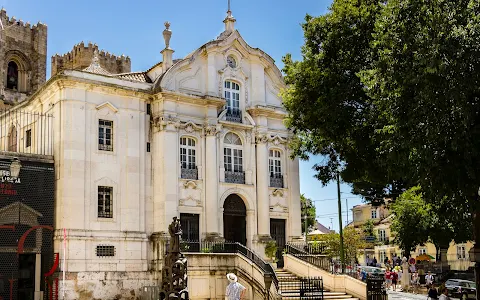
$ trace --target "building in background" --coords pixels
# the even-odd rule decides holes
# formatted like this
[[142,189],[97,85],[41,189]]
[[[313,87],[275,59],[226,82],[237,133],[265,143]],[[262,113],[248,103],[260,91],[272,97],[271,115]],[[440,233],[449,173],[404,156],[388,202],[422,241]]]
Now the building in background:
[[[383,264],[385,258],[392,259],[393,255],[401,257],[402,251],[398,246],[394,244],[395,233],[390,228],[394,216],[385,205],[375,207],[369,204],[361,204],[353,207],[353,222],[350,224],[359,230],[363,230],[366,223],[369,222],[373,223],[373,231],[375,238],[375,242],[371,243],[373,247],[365,249],[365,253],[359,254],[359,261],[364,264],[366,260],[365,254],[372,259],[375,257],[379,263]],[[474,265],[470,260],[468,252],[474,247],[472,242],[457,244],[452,241],[446,252],[446,256],[441,266],[436,260],[437,253],[435,245],[431,243],[426,243],[423,245],[418,245],[415,250],[410,253],[411,257],[416,257],[425,254],[431,257],[431,262],[436,262],[435,268],[445,270],[466,271]]]
[[17,104],[23,101],[37,90],[45,83],[46,77],[47,35],[47,26],[41,23],[32,26],[29,22],[26,23],[13,17],[9,18],[5,10],[1,8],[0,13],[0,21],[3,26],[3,30],[0,26],[0,79],[0,110],[4,105],[11,106]]
[[[279,93],[285,86],[281,73],[270,56],[260,49],[249,46],[234,27],[236,21],[228,10],[223,33],[215,39],[206,43],[184,58],[174,60],[170,40],[172,33],[167,22],[163,35],[166,46],[162,51],[163,61],[142,72],[130,72],[130,58],[99,51],[97,45],[80,43],[69,53],[52,57],[52,77],[38,90],[45,76],[42,54],[45,49],[46,28],[40,26],[31,33],[42,30],[40,53],[32,55],[27,46],[21,54],[2,57],[4,66],[14,62],[17,66],[1,74],[6,81],[16,82],[5,89],[5,101],[15,104],[0,135],[3,152],[35,147],[51,154],[55,165],[55,193],[54,252],[62,253],[66,236],[66,299],[130,297],[142,286],[154,285],[160,280],[164,249],[168,236],[168,226],[174,217],[181,217],[184,241],[233,241],[243,244],[263,256],[265,244],[273,238],[282,250],[286,242],[301,239],[299,172],[298,160],[291,160],[287,143],[291,135],[282,122],[286,115]],[[22,117],[24,112],[53,115],[51,129],[44,136],[38,127],[32,127],[32,119]],[[28,29],[9,20],[6,25],[18,31]],[[36,139],[41,136],[52,143],[46,146]],[[26,67],[28,61],[30,73],[22,75]],[[17,98],[9,95],[23,94]]]

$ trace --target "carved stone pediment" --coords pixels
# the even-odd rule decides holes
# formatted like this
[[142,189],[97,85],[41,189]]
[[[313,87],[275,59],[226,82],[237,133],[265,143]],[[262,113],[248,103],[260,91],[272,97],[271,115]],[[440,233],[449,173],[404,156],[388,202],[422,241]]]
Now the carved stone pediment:
[[179,204],[180,206],[197,207],[201,207],[202,205],[201,200],[195,199],[191,198],[193,197],[189,197],[186,199],[181,199],[179,200]]
[[276,189],[271,192],[271,193],[269,197],[270,199],[270,211],[279,212],[288,212],[288,209],[287,198],[283,190],[281,189]]

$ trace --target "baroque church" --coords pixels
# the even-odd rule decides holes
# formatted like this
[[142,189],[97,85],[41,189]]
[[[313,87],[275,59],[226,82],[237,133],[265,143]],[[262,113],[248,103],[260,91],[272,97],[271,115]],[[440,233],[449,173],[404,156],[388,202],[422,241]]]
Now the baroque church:
[[[175,39],[169,23],[165,22],[163,59],[147,70],[132,73],[130,58],[100,51],[96,44],[76,44],[70,53],[51,57],[52,77],[46,82],[47,27],[42,24],[32,25],[7,17],[5,9],[0,12],[3,28],[0,35],[0,76],[0,104],[12,111],[21,110],[52,115],[51,129],[46,133],[51,144],[39,145],[53,159],[55,168],[54,249],[65,263],[59,267],[66,272],[66,299],[80,299],[82,295],[105,299],[123,293],[109,283],[100,288],[99,278],[111,278],[111,282],[125,278],[132,279],[131,289],[156,284],[161,269],[165,244],[168,240],[168,226],[174,216],[181,219],[183,242],[226,241],[239,242],[265,259],[265,244],[274,239],[281,250],[285,243],[301,239],[299,164],[297,159],[292,159],[287,143],[292,136],[283,123],[286,113],[279,93],[285,86],[281,73],[268,53],[247,44],[235,27],[235,20],[229,8],[224,22],[224,30],[217,38],[202,45],[183,58],[173,59]],[[2,151],[14,151],[38,132],[27,132],[22,124],[2,130]],[[100,289],[106,294],[94,297]]]

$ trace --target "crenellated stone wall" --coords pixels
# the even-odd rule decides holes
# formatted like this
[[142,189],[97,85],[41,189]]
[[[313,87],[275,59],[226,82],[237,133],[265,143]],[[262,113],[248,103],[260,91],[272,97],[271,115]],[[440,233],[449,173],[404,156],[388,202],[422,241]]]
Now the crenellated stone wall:
[[[95,50],[99,50],[97,45],[89,42],[87,46],[82,42],[73,47],[71,51],[63,55],[57,54],[51,58],[51,75],[53,76],[65,69],[74,70],[81,70],[86,68],[91,64],[93,55]],[[130,58],[123,55],[117,56],[100,49],[99,54],[99,60],[101,67],[108,71],[109,73],[116,74],[131,72],[131,62]]]

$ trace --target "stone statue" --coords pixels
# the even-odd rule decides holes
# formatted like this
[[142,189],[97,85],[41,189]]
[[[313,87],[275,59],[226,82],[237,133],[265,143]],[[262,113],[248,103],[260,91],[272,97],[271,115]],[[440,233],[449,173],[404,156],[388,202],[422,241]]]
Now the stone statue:
[[165,27],[165,30],[163,32],[163,36],[165,41],[166,49],[169,49],[170,37],[171,39],[172,31],[168,28],[170,27],[170,23],[168,21],[164,23]]
[[180,237],[182,233],[180,221],[177,217],[174,217],[172,223],[168,226],[168,230],[170,237],[170,245],[164,260],[164,265],[162,269],[162,281],[160,295],[161,300],[183,299],[185,300],[189,299],[187,284],[187,260],[180,251]]
[[179,253],[180,251],[180,237],[182,234],[181,226],[180,221],[177,217],[174,217],[172,223],[170,224],[168,228],[171,239],[170,242],[169,252],[172,253]]

